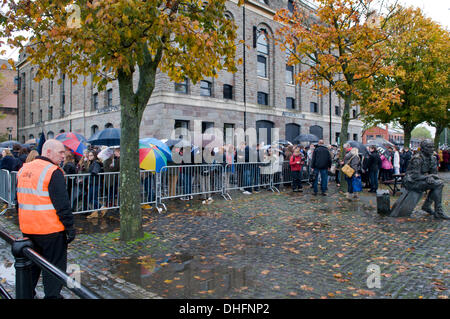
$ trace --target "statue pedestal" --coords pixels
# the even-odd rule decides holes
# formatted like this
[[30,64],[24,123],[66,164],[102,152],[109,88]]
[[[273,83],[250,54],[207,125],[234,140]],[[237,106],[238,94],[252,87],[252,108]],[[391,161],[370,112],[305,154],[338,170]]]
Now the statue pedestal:
[[423,192],[410,191],[403,189],[403,193],[399,198],[394,204],[392,208],[390,216],[393,217],[406,217],[410,216],[423,194]]
[[388,190],[380,190],[376,192],[377,200],[377,213],[381,215],[390,215],[391,210],[390,207],[390,195]]

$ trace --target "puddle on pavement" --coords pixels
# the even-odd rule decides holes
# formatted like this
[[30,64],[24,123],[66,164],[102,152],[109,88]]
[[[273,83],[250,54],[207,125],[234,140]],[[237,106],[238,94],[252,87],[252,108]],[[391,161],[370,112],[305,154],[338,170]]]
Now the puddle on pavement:
[[115,230],[120,227],[120,223],[119,212],[114,212],[110,211],[105,216],[96,218],[86,218],[88,215],[83,216],[83,214],[78,214],[74,216],[74,224],[78,234],[83,234],[104,233],[111,232]]
[[240,289],[246,289],[251,285],[251,281],[247,279],[248,271],[248,267],[244,267],[239,269],[231,267],[212,265],[206,260],[201,257],[193,256],[186,254],[180,254],[160,259],[156,259],[150,256],[132,257],[117,259],[112,262],[111,269],[111,273],[123,279],[138,285],[149,291],[155,293],[164,298],[222,298],[230,296]]

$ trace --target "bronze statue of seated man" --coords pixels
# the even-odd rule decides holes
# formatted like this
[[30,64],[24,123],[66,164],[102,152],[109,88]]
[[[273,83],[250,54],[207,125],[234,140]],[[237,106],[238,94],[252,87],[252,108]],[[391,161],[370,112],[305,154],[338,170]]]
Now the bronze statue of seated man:
[[[408,165],[406,173],[403,181],[403,185],[406,190],[420,193],[428,191],[424,204],[422,206],[422,210],[432,215],[436,218],[443,219],[450,219],[450,217],[444,213],[442,205],[442,194],[444,185],[444,181],[436,175],[438,171],[437,162],[433,155],[434,149],[434,143],[430,140],[423,140],[420,145],[420,152],[413,156]],[[435,210],[433,211],[431,206],[432,206],[433,201]]]

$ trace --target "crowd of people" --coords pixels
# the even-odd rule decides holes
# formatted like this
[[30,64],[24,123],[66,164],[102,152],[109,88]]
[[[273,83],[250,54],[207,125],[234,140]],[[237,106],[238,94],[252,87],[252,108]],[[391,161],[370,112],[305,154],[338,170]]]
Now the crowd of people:
[[[376,192],[380,182],[385,183],[404,173],[414,153],[407,146],[400,150],[396,145],[380,152],[376,146],[367,145],[367,152],[361,153],[358,148],[345,144],[343,160],[337,145],[326,145],[322,139],[316,144],[305,145],[279,144],[273,146],[258,144],[251,146],[242,141],[237,148],[230,144],[214,148],[205,152],[205,148],[198,149],[202,154],[202,162],[196,162],[195,153],[190,149],[191,156],[182,156],[186,148],[171,147],[172,154],[177,153],[181,161],[168,162],[168,166],[174,165],[211,164],[223,164],[226,186],[236,185],[246,195],[259,192],[262,185],[272,178],[275,185],[282,183],[291,187],[293,192],[302,192],[305,179],[312,184],[313,195],[318,195],[320,189],[322,195],[327,195],[329,181],[334,181],[339,188],[343,178],[347,183],[347,192],[345,196],[350,200],[358,198],[358,193],[365,187],[372,193]],[[101,180],[98,174],[102,172],[120,172],[120,148],[116,148],[106,157],[99,158],[98,154],[104,149],[97,146],[90,146],[81,157],[77,155],[67,148],[64,161],[60,165],[66,175],[85,174],[92,176],[82,184],[83,189],[69,181],[67,186],[69,194],[76,200],[83,194],[84,206],[93,209],[102,209],[98,197],[100,187],[106,185],[111,189],[118,190],[118,179],[106,175],[107,181]],[[185,169],[175,173],[171,171],[168,181],[168,191],[170,196],[174,195],[180,187],[184,193],[189,194],[194,180],[200,182],[203,203],[211,203],[212,199],[210,191],[213,177],[206,169],[195,176],[194,170]],[[12,171],[18,171],[24,163],[31,161],[39,155],[37,151],[15,145],[13,150],[4,149],[0,161],[0,168]],[[449,170],[449,149],[442,149],[435,156],[442,170]],[[149,202],[154,199],[154,193],[148,180],[145,180]],[[344,174],[344,166],[350,167],[353,175]],[[194,199],[192,195],[181,196],[182,201]],[[288,183],[282,180],[286,173],[290,174]],[[239,163],[257,163],[253,166],[247,165],[233,165]],[[114,198],[108,198],[106,205],[109,205]],[[209,159],[204,154],[212,155]],[[107,190],[108,195],[114,193]]]

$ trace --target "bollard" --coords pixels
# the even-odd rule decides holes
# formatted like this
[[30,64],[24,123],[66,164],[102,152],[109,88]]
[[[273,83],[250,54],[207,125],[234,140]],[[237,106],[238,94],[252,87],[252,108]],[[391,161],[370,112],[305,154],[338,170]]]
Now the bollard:
[[12,253],[15,259],[16,281],[16,299],[33,299],[32,273],[31,269],[32,263],[23,253],[23,249],[27,247],[33,248],[31,240],[27,238],[22,238],[20,239],[16,239],[12,244]]
[[377,191],[377,213],[381,215],[390,215],[390,196],[389,191],[385,190],[379,190],[381,191]]

